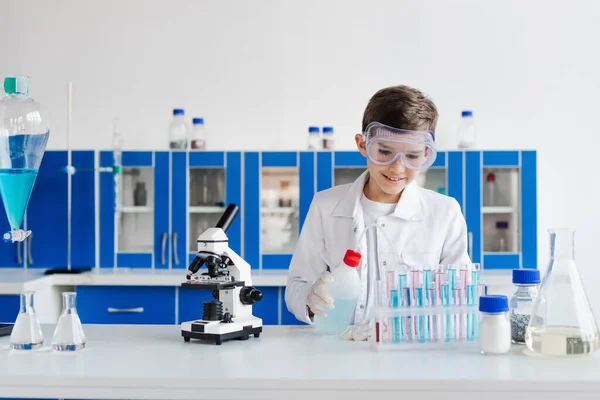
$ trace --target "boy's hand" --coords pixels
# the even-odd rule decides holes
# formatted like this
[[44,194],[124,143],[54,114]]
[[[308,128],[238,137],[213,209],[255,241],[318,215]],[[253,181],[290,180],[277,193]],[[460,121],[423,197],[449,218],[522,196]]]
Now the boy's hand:
[[324,318],[327,316],[326,312],[321,309],[323,308],[333,310],[334,306],[334,300],[327,285],[335,280],[329,271],[324,271],[312,287],[307,299],[307,304],[311,312],[319,316]]

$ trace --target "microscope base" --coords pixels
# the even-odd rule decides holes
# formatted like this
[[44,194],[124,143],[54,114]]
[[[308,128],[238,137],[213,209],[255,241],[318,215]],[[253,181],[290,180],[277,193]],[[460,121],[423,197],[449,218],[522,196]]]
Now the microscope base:
[[182,323],[182,327],[181,334],[185,342],[189,342],[192,339],[196,339],[213,342],[219,346],[224,341],[236,339],[241,340],[248,340],[252,334],[257,339],[262,331],[262,321],[260,318],[252,317],[250,318],[245,318],[244,321],[228,323],[224,323],[220,321],[192,321]]

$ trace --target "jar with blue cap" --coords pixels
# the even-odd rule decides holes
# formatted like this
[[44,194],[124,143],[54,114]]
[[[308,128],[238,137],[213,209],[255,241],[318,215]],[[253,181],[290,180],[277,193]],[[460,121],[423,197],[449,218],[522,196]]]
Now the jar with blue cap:
[[510,351],[511,343],[511,333],[509,317],[508,318],[509,304],[508,297],[501,295],[486,295],[479,298],[479,309],[481,316],[479,322],[479,337],[481,354],[487,355],[490,354],[502,354]]
[[540,271],[536,269],[517,269],[512,271],[512,281],[515,286],[515,291],[510,300],[511,316],[510,314],[511,330],[511,337],[512,343],[519,344],[525,344],[525,334],[530,321],[532,311],[533,303],[538,294],[540,279]]

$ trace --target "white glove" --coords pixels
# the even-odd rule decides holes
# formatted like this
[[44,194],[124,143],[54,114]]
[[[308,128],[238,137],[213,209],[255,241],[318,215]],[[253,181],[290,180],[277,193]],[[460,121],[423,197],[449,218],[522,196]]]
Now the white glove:
[[307,298],[307,305],[314,314],[324,318],[328,315],[326,313],[322,308],[333,310],[334,306],[334,300],[328,287],[328,284],[333,282],[334,278],[329,271],[324,271],[312,287]]
[[344,340],[355,341],[367,341],[371,337],[372,333],[372,324],[370,320],[365,320],[357,323],[357,324],[349,326],[347,330],[343,333],[342,337]]

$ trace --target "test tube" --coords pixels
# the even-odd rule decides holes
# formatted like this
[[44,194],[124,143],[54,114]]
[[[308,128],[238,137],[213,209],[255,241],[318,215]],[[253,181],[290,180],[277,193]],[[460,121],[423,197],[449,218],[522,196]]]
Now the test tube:
[[398,276],[398,280],[399,284],[398,286],[400,290],[404,288],[408,287],[407,279],[407,275],[405,274],[399,274]]
[[[430,341],[434,342],[439,339],[440,335],[438,330],[439,328],[439,324],[438,315],[433,315],[433,309],[429,316],[429,325]],[[437,302],[437,296],[436,291],[433,287],[428,290],[429,294],[429,304],[432,306],[436,306]]]
[[423,271],[423,287],[425,291],[425,297],[429,302],[429,289],[431,288],[432,282],[432,271],[429,269],[427,269]]
[[[401,340],[400,337],[400,326],[399,328],[400,321],[399,317],[396,316],[392,318],[391,334],[392,338],[392,343],[397,343]],[[399,305],[398,292],[395,288],[390,293],[391,308],[397,309]]]
[[[417,341],[421,343],[428,339],[427,330],[427,318],[423,315],[417,315],[416,318],[416,323]],[[416,307],[423,308],[424,299],[423,288],[415,288]]]
[[479,302],[479,297],[487,295],[487,287],[485,284],[479,283],[477,286],[477,305]]
[[416,296],[415,289],[419,287],[421,287],[420,273],[421,272],[417,270],[413,270],[412,272],[411,270],[411,285],[413,289],[413,302],[416,303]]
[[437,294],[439,298],[438,303],[441,303],[441,286],[444,279],[444,274],[441,269],[434,275],[436,275],[435,279],[436,287]]
[[476,288],[479,283],[480,273],[480,272],[481,271],[477,270],[474,269],[471,273],[471,284],[475,286]]
[[393,289],[394,290],[396,288],[395,281],[395,276],[394,271],[387,271],[386,274],[386,293],[388,294],[387,298],[388,296],[387,302],[388,306],[392,306],[391,303],[391,299],[389,295]]
[[[477,327],[473,324],[475,318],[473,313],[467,313],[467,341],[471,341],[478,337],[478,332],[476,332]],[[467,306],[471,306],[475,305],[474,300],[475,286],[471,284],[467,286],[466,296]]]
[[448,283],[450,291],[453,292],[456,287],[456,269],[453,267],[449,267],[448,272]]
[[[405,319],[404,338],[406,342],[412,342],[413,338],[413,326],[412,319],[409,315]],[[407,287],[402,289],[403,295],[403,301],[404,307],[411,307],[411,293],[410,288]]]
[[[463,331],[462,326],[461,318],[463,314],[457,310],[454,316],[454,336],[455,340],[461,340],[462,336],[461,332]],[[460,288],[456,288],[454,291],[454,304],[456,308],[460,307],[461,301],[462,292]]]
[[[443,340],[446,342],[452,341],[454,336],[454,323],[452,316],[447,313],[444,313],[443,318],[444,322],[443,333]],[[449,300],[451,298],[448,284],[441,284],[441,297],[443,307],[449,307],[451,304]]]

